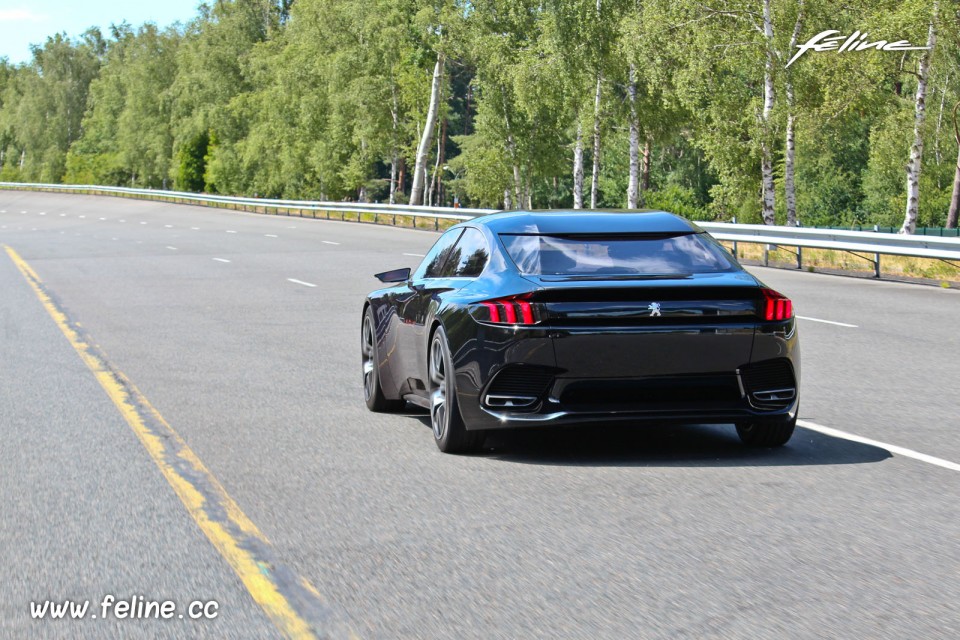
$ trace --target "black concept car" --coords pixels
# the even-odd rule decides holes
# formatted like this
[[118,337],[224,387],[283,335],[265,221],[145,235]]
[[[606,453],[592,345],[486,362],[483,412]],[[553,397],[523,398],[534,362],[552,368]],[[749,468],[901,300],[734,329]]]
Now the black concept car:
[[406,268],[377,274],[378,280],[393,285],[368,294],[360,321],[363,376],[366,405],[373,411],[395,410],[410,402],[428,410],[437,446],[444,452],[465,452],[479,447],[490,429],[616,421],[733,424],[746,445],[779,446],[790,440],[797,419],[800,364],[797,330],[791,301],[746,272],[723,246],[689,220],[664,212],[562,211],[514,211],[489,215],[460,223],[443,233],[415,271]]

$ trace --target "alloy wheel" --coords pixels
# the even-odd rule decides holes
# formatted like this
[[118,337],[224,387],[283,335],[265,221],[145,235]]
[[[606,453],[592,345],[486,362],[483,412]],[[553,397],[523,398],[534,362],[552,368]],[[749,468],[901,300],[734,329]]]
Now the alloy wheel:
[[447,428],[447,419],[448,415],[447,408],[445,366],[443,343],[439,337],[435,337],[431,345],[429,364],[429,376],[431,384],[431,424],[436,439],[441,439]]

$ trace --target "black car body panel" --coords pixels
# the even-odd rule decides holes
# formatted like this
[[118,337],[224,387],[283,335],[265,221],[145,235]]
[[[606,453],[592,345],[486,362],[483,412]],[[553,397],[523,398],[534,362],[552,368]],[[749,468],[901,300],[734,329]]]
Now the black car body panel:
[[[800,360],[795,317],[774,321],[763,319],[764,285],[725,253],[730,268],[710,273],[543,275],[521,273],[501,239],[502,233],[568,237],[643,237],[687,235],[708,239],[696,225],[669,213],[560,212],[507,212],[467,221],[448,230],[408,281],[372,292],[366,299],[375,317],[380,377],[384,395],[428,406],[427,351],[434,328],[442,324],[449,344],[460,411],[468,430],[614,420],[671,422],[720,423],[795,418],[799,400]],[[466,277],[444,274],[427,278],[431,267],[467,258],[456,251],[457,236],[468,228],[477,265],[485,257],[481,273]],[[499,313],[517,315],[517,322],[491,321]],[[520,312],[534,314],[528,324],[519,319]],[[486,256],[481,253],[478,232],[486,244]]]

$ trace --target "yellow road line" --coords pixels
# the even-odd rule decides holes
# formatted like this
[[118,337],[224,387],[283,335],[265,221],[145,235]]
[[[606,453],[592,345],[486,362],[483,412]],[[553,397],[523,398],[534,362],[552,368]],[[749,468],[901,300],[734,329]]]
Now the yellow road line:
[[356,637],[348,627],[338,621],[316,589],[309,582],[274,562],[272,548],[267,539],[227,493],[224,488],[179,435],[124,374],[112,367],[98,348],[89,342],[50,296],[36,272],[10,246],[4,246],[7,254],[22,274],[48,313],[95,377],[138,438],[201,530],[231,566],[254,599],[283,634],[289,638]]

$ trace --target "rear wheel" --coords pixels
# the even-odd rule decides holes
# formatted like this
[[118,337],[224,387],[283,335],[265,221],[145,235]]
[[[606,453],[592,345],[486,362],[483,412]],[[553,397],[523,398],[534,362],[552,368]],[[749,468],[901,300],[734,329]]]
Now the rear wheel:
[[371,307],[367,307],[362,321],[361,342],[362,368],[365,400],[367,406],[371,411],[382,412],[399,410],[405,406],[405,401],[385,398],[380,381],[379,358],[373,314]]
[[468,431],[460,413],[449,348],[443,327],[438,327],[431,340],[429,349],[428,366],[430,389],[430,411],[431,425],[437,446],[443,453],[462,453],[476,451],[483,444],[484,434],[480,431]]
[[787,443],[792,436],[795,429],[797,418],[796,414],[792,419],[779,421],[765,421],[743,422],[736,425],[737,432],[742,442],[750,446],[763,447],[778,447]]

